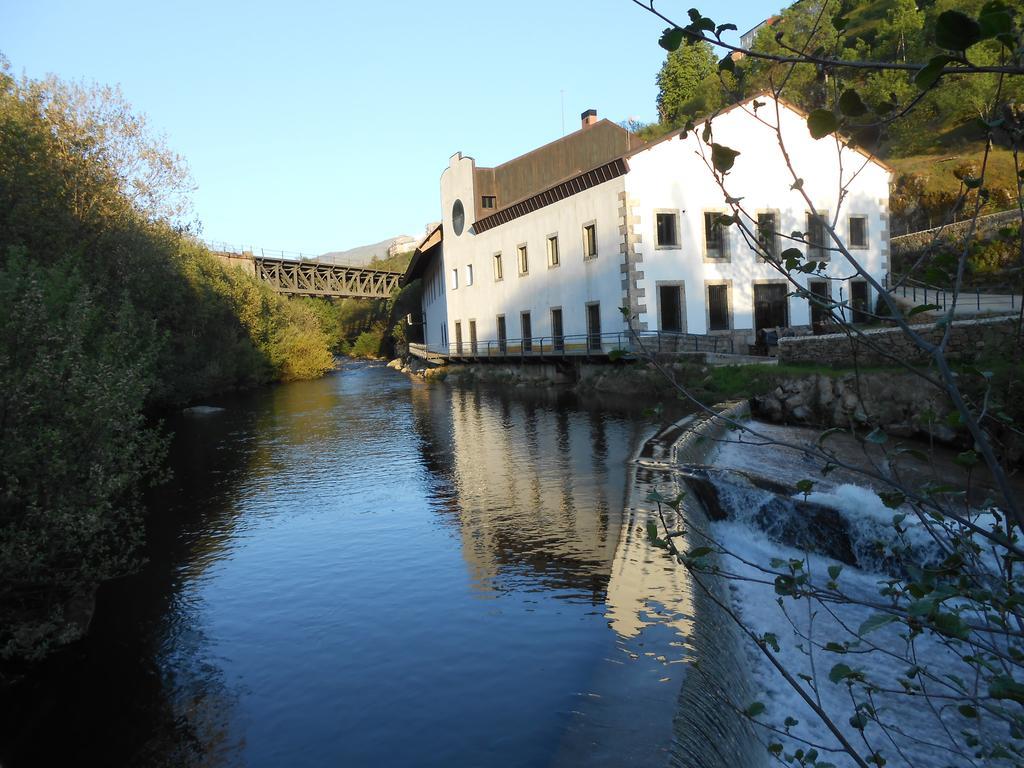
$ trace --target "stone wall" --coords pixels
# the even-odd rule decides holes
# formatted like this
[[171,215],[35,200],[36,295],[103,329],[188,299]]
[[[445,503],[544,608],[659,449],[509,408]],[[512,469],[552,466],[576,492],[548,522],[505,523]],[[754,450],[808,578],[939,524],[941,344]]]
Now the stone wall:
[[[931,245],[937,234],[940,235],[939,240],[946,243],[962,244],[962,240],[970,229],[971,221],[967,220],[948,225],[944,227],[930,229],[899,236],[892,237],[890,242],[892,255],[896,256],[918,252]],[[1018,210],[1010,210],[984,216],[978,218],[977,235],[983,237],[992,235],[1000,229],[1019,223],[1020,215]]]
[[827,428],[878,427],[894,437],[931,437],[944,442],[957,442],[962,435],[948,425],[946,418],[953,408],[945,394],[924,382],[913,373],[868,372],[858,377],[851,373],[837,377],[821,374],[784,380],[771,392],[751,398],[752,412],[758,417],[768,421]]
[[[812,336],[783,338],[779,340],[779,362],[790,364],[818,364],[844,367],[855,365],[891,365],[903,362],[925,362],[928,358],[900,328],[892,327],[863,330],[864,340],[841,333]],[[1013,348],[1017,343],[1017,317],[1008,317],[955,321],[948,349],[948,358],[970,360]],[[910,326],[926,340],[934,343],[940,341],[943,331],[932,324]]]

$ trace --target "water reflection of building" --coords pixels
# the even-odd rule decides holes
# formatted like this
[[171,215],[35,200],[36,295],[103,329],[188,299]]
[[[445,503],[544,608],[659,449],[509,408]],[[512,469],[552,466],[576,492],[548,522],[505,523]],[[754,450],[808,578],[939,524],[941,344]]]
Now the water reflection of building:
[[676,492],[676,485],[670,473],[632,465],[630,469],[628,506],[615,556],[606,599],[610,626],[622,638],[638,637],[648,625],[661,624],[671,626],[683,636],[689,636],[693,614],[693,598],[686,570],[674,562],[665,551],[651,546],[646,533],[646,521],[657,513],[655,505],[645,499],[654,487],[666,495]]
[[434,494],[439,508],[458,523],[465,560],[475,585],[483,591],[500,591],[518,584],[523,575],[548,588],[567,589],[606,605],[609,624],[621,638],[636,639],[649,624],[666,624],[685,632],[691,611],[685,571],[648,543],[643,527],[652,506],[644,500],[653,483],[662,487],[672,479],[629,464],[643,433],[641,423],[558,401],[556,396],[469,389],[440,389],[417,385],[412,392],[414,419],[423,442],[424,459],[435,475],[446,479]]
[[463,389],[444,392],[423,387],[413,391],[414,412],[429,462],[446,477],[451,492],[440,494],[442,505],[458,520],[465,558],[477,586],[483,590],[498,590],[525,574],[548,587],[572,590],[602,601],[618,543],[625,496],[626,464],[640,431],[632,421],[559,403],[554,398]]

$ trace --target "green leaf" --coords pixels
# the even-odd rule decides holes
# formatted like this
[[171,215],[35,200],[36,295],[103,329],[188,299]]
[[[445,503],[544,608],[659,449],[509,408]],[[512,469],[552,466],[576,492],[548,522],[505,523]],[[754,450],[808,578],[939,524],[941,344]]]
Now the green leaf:
[[684,32],[682,28],[678,27],[672,27],[664,30],[659,40],[659,45],[664,49],[668,51],[676,51],[682,43],[684,36]]
[[652,542],[656,541],[659,537],[659,530],[657,522],[652,519],[647,521],[646,528],[648,539]]
[[987,39],[1013,33],[1013,19],[1011,11],[999,0],[984,4],[978,17],[982,38]]
[[956,51],[964,51],[980,40],[982,36],[982,29],[978,22],[959,11],[949,10],[940,14],[936,22],[935,33],[935,40],[938,45],[943,48]]
[[860,625],[858,629],[858,636],[863,636],[897,620],[897,616],[890,614],[876,613],[871,616]]
[[690,559],[695,559],[700,558],[705,556],[713,551],[711,547],[704,546],[702,547],[698,547],[694,549],[689,551],[685,556]]
[[839,103],[839,107],[842,114],[846,116],[853,117],[861,116],[867,113],[868,109],[857,92],[852,89],[848,89],[840,96]]
[[866,441],[877,445],[881,445],[887,442],[888,438],[887,434],[880,428],[876,428],[865,437]]
[[809,114],[807,120],[807,125],[811,134],[814,139],[820,139],[834,132],[838,127],[838,121],[834,113],[829,110],[821,109],[816,109]]
[[915,85],[922,91],[928,90],[937,82],[941,75],[944,67],[953,61],[952,57],[945,55],[939,55],[932,58],[929,63],[920,69],[914,78]]
[[794,485],[797,491],[806,495],[811,493],[816,482],[808,479],[802,479]]
[[963,717],[973,719],[977,718],[977,711],[975,707],[965,704],[958,706],[958,710]]
[[798,725],[799,721],[795,719],[790,716],[786,716],[784,723],[785,727],[793,727]]
[[715,29],[715,34],[719,39],[724,31],[738,31],[737,25],[729,23],[718,25]]
[[762,637],[763,644],[771,648],[776,653],[780,652],[780,648],[777,637],[774,633],[765,633]]
[[831,579],[833,580],[837,580],[844,566],[841,565],[829,565],[828,568],[828,573]]
[[906,313],[908,318],[924,312],[941,309],[940,305],[930,304],[922,304],[914,307]]
[[989,685],[989,696],[996,699],[1005,700],[1012,700],[1024,704],[1024,686],[1007,676],[1000,675],[994,678]]
[[760,702],[753,702],[745,711],[745,713],[748,717],[753,718],[763,713],[766,708],[764,704]]
[[819,447],[830,437],[837,434],[846,434],[849,430],[837,427],[833,427],[826,430],[819,435],[816,442]]
[[880,492],[877,493],[879,498],[888,509],[897,509],[905,503],[906,499],[905,495],[899,491],[887,492]]
[[834,683],[837,683],[855,674],[853,669],[843,663],[839,663],[834,666],[829,673],[829,680]]
[[979,455],[974,450],[970,450],[958,454],[955,460],[958,465],[968,468],[972,468],[978,464],[980,460]]
[[849,20],[840,13],[832,16],[832,25],[836,31],[841,32],[845,30],[849,22]]
[[928,615],[934,611],[936,607],[936,600],[928,599],[920,599],[911,603],[908,608],[908,614],[917,617],[923,617]]
[[963,619],[954,613],[940,613],[932,618],[932,625],[938,633],[963,640],[967,640],[971,635],[971,628],[966,625]]
[[729,53],[718,62],[718,67],[719,71],[735,72],[735,62]]
[[729,147],[712,142],[712,162],[716,170],[722,173],[729,171],[733,167],[736,157],[741,153]]

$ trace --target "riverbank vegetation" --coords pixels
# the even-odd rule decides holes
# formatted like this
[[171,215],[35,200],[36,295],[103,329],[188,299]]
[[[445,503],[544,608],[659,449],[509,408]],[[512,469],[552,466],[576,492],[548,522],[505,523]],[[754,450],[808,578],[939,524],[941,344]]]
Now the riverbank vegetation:
[[221,392],[275,381],[316,377],[333,367],[331,327],[308,302],[287,301],[240,269],[224,267],[195,237],[198,226],[185,224],[191,183],[184,163],[133,112],[116,89],[63,82],[14,78],[6,62],[0,62],[0,593],[0,659],[39,657],[55,642],[73,638],[78,630],[69,620],[72,607],[87,603],[93,584],[132,567],[142,535],[139,489],[158,479],[166,440],[153,420],[160,411]]

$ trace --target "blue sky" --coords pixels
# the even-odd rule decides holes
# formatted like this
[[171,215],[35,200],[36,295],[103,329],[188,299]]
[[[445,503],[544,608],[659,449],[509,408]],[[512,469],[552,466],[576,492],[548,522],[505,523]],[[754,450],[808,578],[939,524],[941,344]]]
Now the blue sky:
[[[17,73],[120,85],[132,105],[187,159],[198,187],[192,199],[206,239],[311,253],[343,249],[404,233],[418,236],[427,222],[439,218],[439,177],[450,155],[461,150],[482,165],[495,165],[561,135],[563,90],[566,131],[577,128],[581,111],[592,107],[609,119],[655,119],[655,76],[665,53],[656,44],[664,24],[627,0],[527,0],[503,3],[406,1],[354,3],[284,2],[56,2],[49,0],[0,0],[0,48]],[[720,23],[733,22],[742,32],[779,8],[756,0],[731,2],[727,17],[709,4],[701,9]],[[690,3],[661,2],[658,9],[683,21]]]

